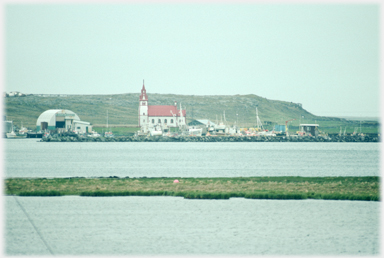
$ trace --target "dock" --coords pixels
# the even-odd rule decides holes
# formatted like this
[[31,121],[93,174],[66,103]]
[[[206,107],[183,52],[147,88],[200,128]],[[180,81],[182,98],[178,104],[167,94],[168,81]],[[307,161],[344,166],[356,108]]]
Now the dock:
[[42,138],[43,134],[42,133],[32,132],[28,132],[27,135],[26,139],[27,138]]

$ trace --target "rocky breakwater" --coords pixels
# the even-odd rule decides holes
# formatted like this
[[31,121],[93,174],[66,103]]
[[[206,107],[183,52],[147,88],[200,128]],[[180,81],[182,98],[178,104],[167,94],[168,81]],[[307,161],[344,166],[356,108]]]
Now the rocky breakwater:
[[379,142],[380,140],[378,135],[355,136],[341,136],[337,135],[329,136],[322,136],[314,137],[306,136],[302,137],[298,136],[292,136],[288,137],[284,136],[280,137],[274,136],[254,136],[250,137],[244,136],[184,136],[171,137],[155,136],[150,137],[146,136],[130,136],[108,137],[90,137],[73,134],[63,134],[61,135],[55,134],[47,137],[44,137],[39,141],[44,142]]

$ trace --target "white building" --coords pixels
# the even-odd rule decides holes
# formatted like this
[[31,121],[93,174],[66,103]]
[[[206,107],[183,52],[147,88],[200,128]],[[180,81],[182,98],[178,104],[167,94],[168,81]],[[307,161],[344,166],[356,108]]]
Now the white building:
[[69,110],[53,109],[52,110],[48,110],[42,113],[38,118],[36,123],[36,127],[37,131],[52,130],[58,130],[63,132],[70,131],[81,133],[92,132],[92,127],[89,122],[80,121],[80,119],[77,114]]
[[143,81],[143,85],[139,101],[139,126],[143,128],[147,128],[152,127],[159,125],[164,128],[171,127],[180,127],[186,125],[186,110],[182,110],[180,103],[180,109],[177,109],[177,102],[175,101],[174,105],[156,105],[148,106],[148,98],[145,87]]
[[91,133],[92,131],[92,127],[89,122],[81,121],[75,121],[77,120],[73,121],[73,130],[71,131],[82,134],[85,133]]

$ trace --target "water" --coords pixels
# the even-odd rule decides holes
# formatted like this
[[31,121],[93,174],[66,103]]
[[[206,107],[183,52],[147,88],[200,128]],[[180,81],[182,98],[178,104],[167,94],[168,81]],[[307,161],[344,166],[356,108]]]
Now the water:
[[[129,254],[133,255],[174,254],[182,255],[191,254],[201,254],[306,255],[313,254],[320,255],[379,254],[379,206],[378,202],[299,200],[250,200],[242,198],[232,198],[228,200],[189,200],[178,197],[100,197],[96,198],[72,196],[60,197],[8,197],[6,199],[6,233],[5,237],[6,253],[10,255],[35,255],[50,254],[49,249],[56,255],[81,255],[101,254],[106,255]],[[40,237],[14,198],[17,198],[40,233]]]
[[127,177],[225,177],[274,176],[379,176],[379,154],[380,144],[376,143],[270,143],[266,142],[248,143],[152,143],[148,142],[84,143],[73,142],[65,143],[55,143],[37,142],[39,139],[14,139],[5,141],[5,177],[74,177],[78,176],[87,177],[112,176]]
[[[83,197],[75,196],[53,197],[25,197],[5,196],[4,201],[4,235],[5,253],[9,255],[170,255],[334,255],[368,255],[379,254],[379,222],[380,202],[307,200],[250,200],[242,198],[232,198],[228,200],[189,200],[178,197]],[[5,141],[5,177],[70,177],[74,176],[167,177],[294,176],[379,176],[379,144],[375,143],[41,143],[34,139],[13,139]]]

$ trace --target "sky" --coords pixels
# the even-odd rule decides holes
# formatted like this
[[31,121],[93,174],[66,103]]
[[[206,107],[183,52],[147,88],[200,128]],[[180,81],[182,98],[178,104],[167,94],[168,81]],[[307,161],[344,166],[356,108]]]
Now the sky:
[[97,3],[77,4],[64,3],[58,4],[35,4],[9,3],[4,6],[4,92],[17,91],[29,94],[110,94],[139,93],[144,81],[148,93],[195,95],[237,95],[254,94],[269,99],[301,103],[304,109],[318,116],[380,116],[380,23],[380,5],[376,3],[365,4],[345,3],[331,4],[327,3],[309,4],[212,3],[208,4],[197,3],[179,4],[172,3],[118,4]]

